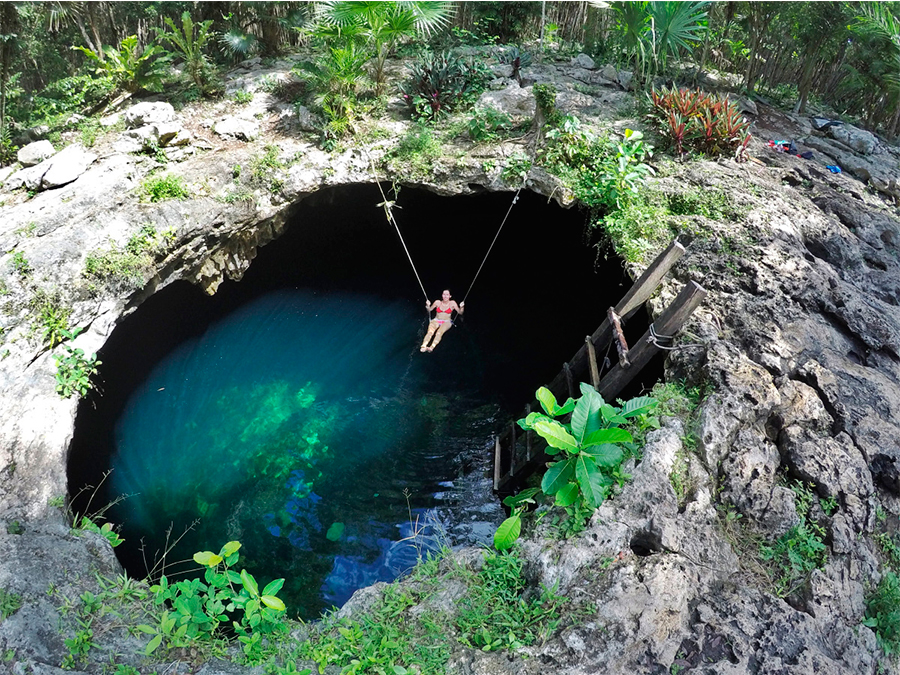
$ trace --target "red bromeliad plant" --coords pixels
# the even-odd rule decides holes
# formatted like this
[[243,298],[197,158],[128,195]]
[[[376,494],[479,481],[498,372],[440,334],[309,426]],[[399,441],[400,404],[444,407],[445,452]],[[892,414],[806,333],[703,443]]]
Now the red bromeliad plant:
[[658,91],[654,89],[650,94],[650,118],[656,122],[662,134],[669,140],[677,155],[681,156],[687,147],[709,155],[733,153],[737,159],[744,159],[746,148],[751,137],[748,131],[750,123],[742,117],[734,102],[725,97],[721,97],[697,90],[663,88]]

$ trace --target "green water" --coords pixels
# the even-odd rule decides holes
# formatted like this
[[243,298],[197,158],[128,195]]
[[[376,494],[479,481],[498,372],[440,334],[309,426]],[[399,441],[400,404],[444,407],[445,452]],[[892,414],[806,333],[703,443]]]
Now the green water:
[[255,300],[210,327],[203,336],[185,343],[161,362],[130,398],[116,426],[111,480],[114,493],[132,495],[118,506],[116,516],[131,544],[143,540],[141,556],[151,566],[168,544],[188,530],[166,561],[189,559],[195,550],[216,550],[229,539],[242,541],[242,563],[263,582],[280,576],[287,579],[282,595],[294,614],[309,618],[332,605],[341,605],[355,589],[395,577],[410,567],[423,547],[434,547],[437,541],[430,527],[412,545],[413,522],[423,525],[443,481],[454,478],[443,440],[467,435],[467,423],[458,413],[480,403],[467,398],[465,386],[434,385],[434,371],[428,372],[416,345],[423,318],[419,306],[355,294],[318,294],[308,291],[279,291]]

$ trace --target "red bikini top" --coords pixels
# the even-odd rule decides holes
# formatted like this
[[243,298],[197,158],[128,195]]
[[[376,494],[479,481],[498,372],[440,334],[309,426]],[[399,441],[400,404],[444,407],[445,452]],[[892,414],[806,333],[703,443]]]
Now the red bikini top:
[[452,312],[452,308],[449,308],[445,310],[442,310],[439,305],[436,309],[436,313],[440,313],[445,312],[443,313],[451,314]]

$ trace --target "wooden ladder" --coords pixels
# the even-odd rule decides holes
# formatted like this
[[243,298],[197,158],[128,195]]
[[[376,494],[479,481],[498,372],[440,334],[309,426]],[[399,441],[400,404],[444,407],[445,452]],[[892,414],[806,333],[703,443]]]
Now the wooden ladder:
[[[606,401],[613,401],[624,388],[661,349],[657,341],[674,337],[706,295],[706,290],[694,281],[689,282],[681,292],[631,349],[627,346],[621,330],[621,322],[629,318],[647,301],[669,271],[685,252],[684,246],[674,240],[654,261],[633,285],[616,307],[607,309],[607,317],[572,357],[547,387],[561,401],[568,397],[577,398],[580,394],[577,381],[588,380]],[[502,495],[510,494],[529,476],[547,461],[545,442],[531,431],[522,431],[513,419],[507,429],[494,437],[493,490]],[[618,361],[601,379],[596,354],[603,351],[613,340],[617,347]],[[533,410],[541,410],[540,404],[535,400],[524,408],[523,418]]]

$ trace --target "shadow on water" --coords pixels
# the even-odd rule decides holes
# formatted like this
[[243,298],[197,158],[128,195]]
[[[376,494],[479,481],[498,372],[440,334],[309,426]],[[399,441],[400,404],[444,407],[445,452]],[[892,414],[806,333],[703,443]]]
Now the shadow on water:
[[[376,185],[327,190],[297,204],[287,233],[261,251],[241,283],[226,282],[212,299],[182,281],[158,292],[118,326],[101,352],[102,393],[81,403],[69,460],[69,481],[73,493],[84,484],[97,484],[104,469],[114,471],[95,501],[133,494],[107,515],[122,526],[126,543],[116,551],[132,575],[144,575],[172,528],[173,536],[196,524],[167,560],[187,559],[196,550],[217,550],[226,540],[239,539],[244,544],[242,562],[260,578],[288,577],[282,594],[299,615],[310,618],[328,606],[341,604],[359,587],[394,578],[414,564],[418,552],[409,538],[416,523],[436,535],[435,507],[460,472],[457,447],[482,453],[491,435],[483,419],[505,420],[517,413],[540,383],[548,381],[628,288],[618,260],[596,263],[595,249],[585,245],[583,216],[556,207],[537,195],[523,193],[467,301],[468,312],[432,355],[417,352],[425,329],[424,298],[394,230],[385,222]],[[461,301],[509,205],[511,194],[445,198],[405,188],[398,199],[397,219],[431,300],[447,287]],[[640,317],[628,327],[635,338],[647,325]],[[658,374],[659,364],[642,378],[648,387]],[[435,547],[439,536],[418,539]]]

